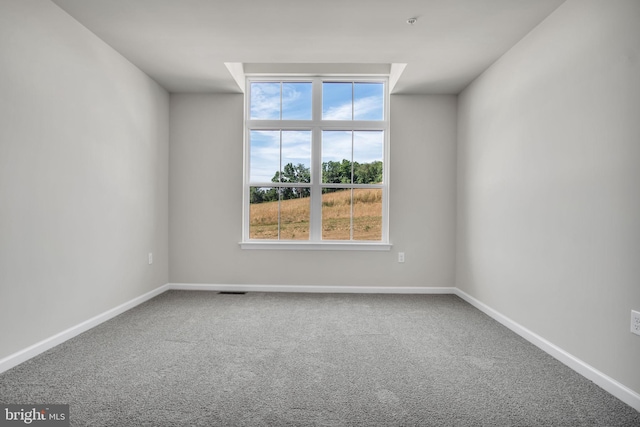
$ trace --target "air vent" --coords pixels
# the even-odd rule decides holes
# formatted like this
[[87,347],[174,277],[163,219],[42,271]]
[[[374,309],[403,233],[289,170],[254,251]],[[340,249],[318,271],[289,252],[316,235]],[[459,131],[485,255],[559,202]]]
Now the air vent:
[[243,295],[247,293],[248,292],[232,291],[220,291],[222,292],[218,292],[218,294],[225,295]]

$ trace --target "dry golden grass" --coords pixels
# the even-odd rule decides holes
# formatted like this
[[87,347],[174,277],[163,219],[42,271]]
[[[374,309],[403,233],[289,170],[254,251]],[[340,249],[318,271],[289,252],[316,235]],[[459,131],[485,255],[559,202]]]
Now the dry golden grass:
[[[380,240],[382,233],[381,229],[382,221],[382,189],[353,189],[353,240]],[[352,199],[350,190],[342,190],[324,194],[322,201],[322,215],[323,219],[322,236],[323,240],[349,240],[351,233],[351,203]],[[281,216],[280,239],[309,240],[309,223],[310,209],[309,198],[300,198],[280,202]],[[250,239],[278,239],[278,201],[250,205]]]
[[[308,240],[309,236],[309,215],[310,209],[309,198],[302,198],[283,201],[280,205],[281,211],[281,226],[280,235],[281,239],[304,240]],[[253,204],[250,207],[250,238],[255,239],[278,239],[278,210],[279,206],[278,202],[265,202],[267,203]]]

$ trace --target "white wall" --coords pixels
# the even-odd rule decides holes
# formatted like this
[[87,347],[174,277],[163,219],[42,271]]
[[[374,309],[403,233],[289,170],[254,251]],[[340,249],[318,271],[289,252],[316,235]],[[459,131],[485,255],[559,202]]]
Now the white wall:
[[[391,102],[391,186],[390,239],[394,245],[391,252],[281,251],[241,250],[238,243],[241,239],[242,209],[243,95],[171,94],[170,151],[170,281],[176,283],[385,286],[452,286],[454,267],[456,96],[393,96]],[[397,264],[397,251],[406,252],[406,263]]]
[[[633,0],[569,0],[460,95],[456,115],[456,96],[393,96],[391,150],[391,252],[320,252],[242,251],[237,244],[241,237],[242,141],[242,95],[170,95],[51,2],[32,0],[8,0],[0,5],[0,323],[0,359],[170,281],[192,283],[380,286],[450,286],[455,282],[461,289],[639,393],[640,337],[629,334],[629,310],[640,310],[640,191],[640,2]],[[406,253],[406,264],[396,263],[398,250]],[[147,252],[154,251],[154,265],[147,265]],[[456,132],[458,143],[456,178]]]
[[468,87],[459,97],[458,145],[457,287],[640,394],[640,337],[630,334],[630,309],[640,310],[640,2],[636,0],[569,0]]
[[[0,5],[0,359],[168,282],[168,93],[51,2],[35,0],[7,0]],[[154,251],[154,265],[148,266],[146,254]]]

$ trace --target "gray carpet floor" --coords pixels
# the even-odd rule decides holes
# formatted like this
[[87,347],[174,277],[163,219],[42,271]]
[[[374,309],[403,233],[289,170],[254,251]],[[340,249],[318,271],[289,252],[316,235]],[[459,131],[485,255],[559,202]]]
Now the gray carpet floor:
[[640,414],[454,295],[386,295],[254,293],[226,295],[213,292],[169,291],[0,375],[0,403],[70,404],[71,426],[87,426],[640,426]]

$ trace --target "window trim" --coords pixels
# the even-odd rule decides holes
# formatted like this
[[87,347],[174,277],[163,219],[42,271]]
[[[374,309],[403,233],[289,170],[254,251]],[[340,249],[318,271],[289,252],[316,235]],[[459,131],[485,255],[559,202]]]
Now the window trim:
[[[385,76],[332,76],[307,75],[259,76],[246,76],[245,86],[243,152],[242,239],[239,243],[242,249],[332,250],[345,250],[388,251],[392,246],[389,240],[390,137],[389,78]],[[309,240],[250,239],[250,187],[257,186],[272,187],[275,183],[250,183],[250,132],[256,130],[311,130],[312,135],[311,150],[311,182],[307,185],[310,189],[310,221]],[[382,184],[334,184],[321,182],[322,158],[322,131],[383,131],[383,174],[384,180]],[[362,240],[322,240],[322,187],[343,188],[382,188],[382,221],[381,240],[372,241]],[[365,120],[322,120],[322,82],[351,82],[356,83],[379,82],[384,83],[383,102],[384,119],[375,121]],[[255,82],[312,82],[312,120],[250,119],[251,84]],[[282,182],[276,186],[288,186]],[[291,186],[300,186],[300,184],[291,184]]]
[[334,241],[336,240],[315,242],[308,241],[253,239],[255,240],[245,241],[239,243],[241,248],[247,250],[260,250],[264,249],[269,250],[344,250],[371,251],[390,251],[392,247],[392,243],[382,243],[375,241],[370,242],[362,241]]

